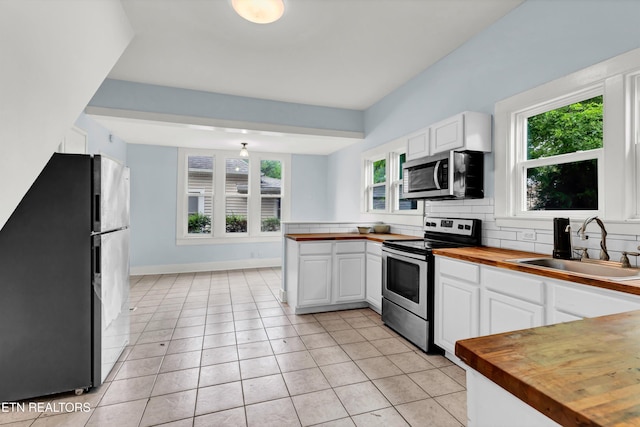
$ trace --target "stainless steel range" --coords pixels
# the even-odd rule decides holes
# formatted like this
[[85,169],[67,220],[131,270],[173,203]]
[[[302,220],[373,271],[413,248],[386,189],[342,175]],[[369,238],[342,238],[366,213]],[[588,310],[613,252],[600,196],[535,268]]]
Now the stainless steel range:
[[382,318],[383,322],[427,353],[443,353],[442,349],[436,346],[433,340],[434,332],[433,318],[434,308],[434,258],[432,249],[481,245],[481,221],[474,219],[436,218],[425,218],[424,239],[408,240],[395,240],[385,241],[382,248],[383,266],[383,287]]

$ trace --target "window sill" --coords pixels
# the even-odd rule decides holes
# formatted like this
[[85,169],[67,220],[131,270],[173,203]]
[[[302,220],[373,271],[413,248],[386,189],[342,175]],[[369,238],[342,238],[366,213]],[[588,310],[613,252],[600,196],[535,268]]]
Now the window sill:
[[254,236],[250,237],[246,236],[240,237],[198,237],[180,238],[176,239],[176,246],[204,245],[233,244],[240,243],[269,243],[282,241],[282,233],[278,233],[274,235],[264,236]]

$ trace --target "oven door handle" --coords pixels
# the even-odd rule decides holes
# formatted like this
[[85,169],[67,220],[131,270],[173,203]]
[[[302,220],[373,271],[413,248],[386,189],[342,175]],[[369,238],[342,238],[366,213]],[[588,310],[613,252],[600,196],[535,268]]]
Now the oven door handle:
[[425,262],[426,264],[425,256],[406,252],[399,250],[386,247],[383,247],[381,252],[389,254],[397,258],[405,258],[418,261]]

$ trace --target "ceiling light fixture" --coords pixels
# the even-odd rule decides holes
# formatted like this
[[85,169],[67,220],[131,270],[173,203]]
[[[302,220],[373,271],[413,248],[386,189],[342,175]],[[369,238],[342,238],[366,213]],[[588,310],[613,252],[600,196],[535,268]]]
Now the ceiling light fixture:
[[266,24],[274,22],[281,18],[284,12],[284,4],[283,0],[232,0],[232,8],[242,17],[251,22],[261,24]]
[[249,155],[247,148],[246,149],[247,143],[241,143],[242,147],[239,154],[242,157],[248,157]]

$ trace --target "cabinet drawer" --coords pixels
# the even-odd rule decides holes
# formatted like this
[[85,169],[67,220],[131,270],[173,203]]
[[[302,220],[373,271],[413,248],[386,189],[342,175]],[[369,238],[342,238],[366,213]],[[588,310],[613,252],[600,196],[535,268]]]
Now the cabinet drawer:
[[332,250],[332,243],[328,242],[320,242],[316,243],[300,243],[300,255],[328,254],[331,254]]
[[577,284],[567,283],[553,283],[553,296],[552,300],[553,308],[557,311],[581,318],[586,317],[594,317],[611,314],[640,309],[640,298],[634,295],[621,293]]
[[367,247],[367,253],[380,256],[382,255],[382,245],[379,243],[375,243],[367,242],[366,249]]
[[367,242],[361,241],[356,242],[338,242],[336,245],[336,253],[340,254],[341,253],[365,253],[365,243]]
[[469,263],[465,262],[452,260],[445,257],[440,257],[440,274],[444,274],[453,277],[468,281],[476,284],[479,283],[479,265]]
[[498,292],[537,304],[544,304],[544,282],[532,276],[527,275],[523,273],[513,273],[499,269],[488,267],[483,267],[483,274],[482,283],[486,289]]

